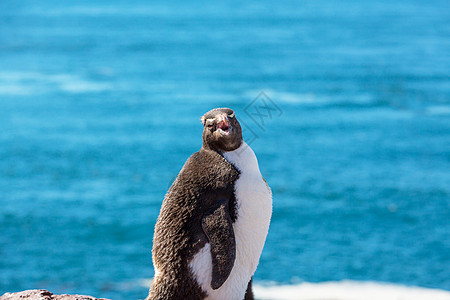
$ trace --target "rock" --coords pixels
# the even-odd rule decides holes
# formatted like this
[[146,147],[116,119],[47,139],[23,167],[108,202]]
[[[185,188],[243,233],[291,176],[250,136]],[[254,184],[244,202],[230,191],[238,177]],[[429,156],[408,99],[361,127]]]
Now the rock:
[[30,300],[110,300],[103,298],[97,298],[89,296],[79,295],[69,295],[65,294],[61,295],[55,295],[47,290],[42,289],[38,290],[28,290],[20,292],[14,293],[6,293],[0,297],[0,300],[25,300],[23,299]]

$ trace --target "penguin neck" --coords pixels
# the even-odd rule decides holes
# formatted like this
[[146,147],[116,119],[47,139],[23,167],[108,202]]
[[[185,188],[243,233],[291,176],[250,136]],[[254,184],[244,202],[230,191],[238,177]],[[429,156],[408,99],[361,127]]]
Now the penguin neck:
[[249,145],[248,146],[243,140],[241,145],[237,150],[231,151],[221,153],[224,158],[230,163],[234,166],[242,173],[260,175],[259,165],[255,154]]
[[205,138],[205,136],[203,136],[203,141],[202,148],[205,150],[209,150],[214,151],[220,154],[221,155],[225,152],[231,152],[239,150],[245,142],[241,139],[240,140],[240,145],[236,150],[228,151],[221,149],[215,145],[211,143],[208,142]]

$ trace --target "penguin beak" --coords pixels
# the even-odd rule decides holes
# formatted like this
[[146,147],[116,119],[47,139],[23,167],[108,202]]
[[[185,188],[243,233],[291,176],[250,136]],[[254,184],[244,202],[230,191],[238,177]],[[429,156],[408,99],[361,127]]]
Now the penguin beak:
[[225,136],[229,135],[232,129],[231,123],[230,123],[226,114],[222,114],[217,117],[217,125],[216,127],[220,134],[224,136]]

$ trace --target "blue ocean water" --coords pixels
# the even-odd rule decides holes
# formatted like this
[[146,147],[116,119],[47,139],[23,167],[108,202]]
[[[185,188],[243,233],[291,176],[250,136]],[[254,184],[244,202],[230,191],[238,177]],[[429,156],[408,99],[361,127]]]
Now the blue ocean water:
[[326,0],[225,2],[195,1],[169,1],[159,4],[141,0],[121,1],[2,1],[0,10],[0,293],[43,287],[57,293],[77,293],[117,299],[143,299],[148,291],[139,281],[153,276],[151,253],[153,229],[164,194],[189,155],[201,148],[201,115],[213,107],[226,106],[233,108],[246,128],[245,136],[258,156],[261,170],[274,194],[274,213],[268,238],[255,278],[256,283],[273,282],[281,284],[343,280],[380,281],[450,290],[450,6],[448,1],[332,1]]

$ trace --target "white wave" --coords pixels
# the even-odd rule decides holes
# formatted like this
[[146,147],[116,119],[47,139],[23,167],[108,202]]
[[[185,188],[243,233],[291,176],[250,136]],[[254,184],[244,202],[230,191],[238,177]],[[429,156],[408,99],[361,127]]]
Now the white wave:
[[337,282],[309,283],[303,283],[295,285],[281,285],[265,286],[257,284],[254,285],[254,292],[256,299],[263,300],[450,300],[450,292],[448,291],[418,287],[413,287],[386,283],[368,282],[343,281]]
[[70,93],[75,93],[98,92],[112,89],[112,85],[104,82],[91,81],[76,75],[68,74],[47,74],[32,72],[0,72],[0,95],[24,95],[39,94],[57,90],[59,90]]
[[363,94],[356,96],[350,98],[341,96],[334,96],[332,97],[324,95],[319,95],[312,93],[294,93],[290,92],[280,91],[269,89],[262,90],[250,90],[245,93],[246,96],[254,99],[256,97],[263,91],[273,102],[278,103],[278,102],[282,103],[298,105],[313,106],[317,106],[330,105],[344,103],[352,103],[362,105],[369,104],[374,102],[373,97],[367,94]]
[[245,94],[247,97],[254,98],[258,96],[263,91],[271,100],[276,102],[279,101],[287,103],[296,104],[315,104],[326,103],[330,101],[327,99],[320,98],[315,95],[311,93],[306,93],[302,94],[286,92],[277,91],[270,89],[264,89],[262,90],[251,90],[246,92]]
[[[117,5],[108,4],[104,5],[99,5],[95,6],[91,5],[87,6],[79,5],[69,6],[65,6],[61,8],[56,7],[52,8],[44,7],[35,7],[21,13],[23,14],[45,16],[119,16],[142,16],[149,17],[169,15],[172,16],[177,13],[162,5],[149,4],[147,5]],[[197,10],[183,12],[183,16],[199,14]]]
[[426,108],[426,113],[432,115],[450,115],[450,106],[442,105],[438,105],[440,106],[431,106]]
[[103,83],[97,83],[89,81],[79,79],[75,79],[73,80],[69,80],[71,81],[61,83],[60,88],[61,90],[72,93],[98,92],[103,91],[109,90],[111,88],[110,85]]
[[[293,285],[277,285],[275,284],[265,285],[254,282],[253,287],[255,298],[259,300],[450,300],[450,291],[411,286],[398,285],[389,283],[352,281],[348,280],[343,281],[312,283],[307,282]],[[143,279],[138,281],[139,285],[146,288],[150,287],[152,279]]]
[[271,98],[287,103],[292,103],[313,104],[317,104],[329,102],[329,100],[322,98],[320,98],[315,95],[311,93],[305,93],[301,94],[285,92],[281,92],[269,91],[268,93],[273,97]]
[[0,95],[10,95],[8,96],[15,95],[30,95],[32,91],[28,88],[28,89],[19,84],[9,84],[1,83],[0,86]]

